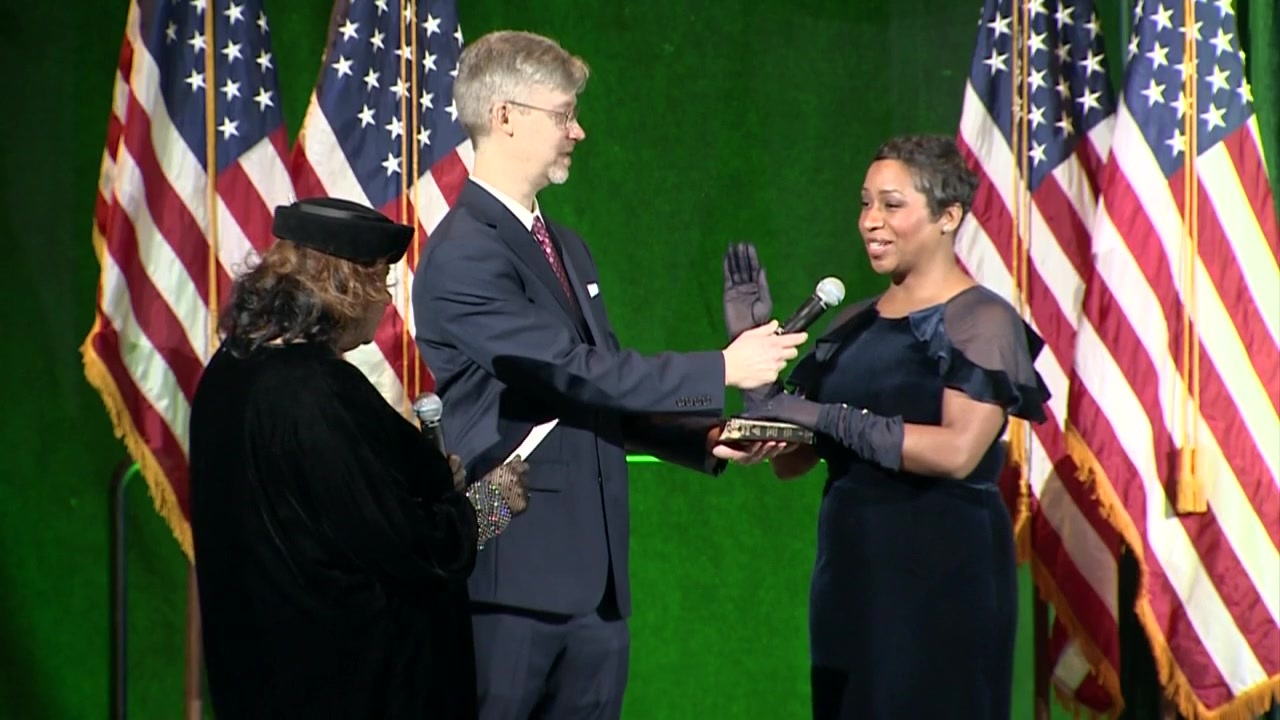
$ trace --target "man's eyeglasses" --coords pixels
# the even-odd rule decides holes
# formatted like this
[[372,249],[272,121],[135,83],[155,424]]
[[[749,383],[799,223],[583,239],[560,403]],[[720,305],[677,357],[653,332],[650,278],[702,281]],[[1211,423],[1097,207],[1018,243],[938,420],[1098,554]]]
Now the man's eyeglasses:
[[567,111],[561,111],[528,104],[512,100],[506,100],[508,104],[528,109],[535,110],[549,114],[553,119],[555,126],[559,129],[564,130],[577,121],[578,117],[578,109],[576,106]]

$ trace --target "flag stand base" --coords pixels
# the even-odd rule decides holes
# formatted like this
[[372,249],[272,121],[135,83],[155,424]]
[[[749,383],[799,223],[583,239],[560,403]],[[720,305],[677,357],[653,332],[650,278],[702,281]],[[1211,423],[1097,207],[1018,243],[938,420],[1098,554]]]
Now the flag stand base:
[[[127,591],[127,537],[126,532],[127,490],[129,481],[137,472],[137,466],[130,460],[123,460],[113,470],[110,486],[110,608],[111,678],[109,695],[110,711],[108,716],[114,720],[125,720],[128,716],[127,688],[128,668],[127,646],[128,630]],[[202,691],[202,651],[196,573],[193,565],[188,565],[188,600],[187,604],[184,715],[185,720],[201,720],[203,714]]]

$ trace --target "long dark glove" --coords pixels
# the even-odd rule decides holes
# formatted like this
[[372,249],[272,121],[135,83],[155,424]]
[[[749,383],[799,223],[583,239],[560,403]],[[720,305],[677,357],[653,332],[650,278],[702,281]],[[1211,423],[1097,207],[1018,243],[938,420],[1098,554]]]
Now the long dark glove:
[[[724,289],[723,302],[726,330],[730,342],[746,330],[756,327],[768,321],[772,313],[772,303],[765,270],[761,267],[756,249],[749,243],[736,243],[729,246],[724,256]],[[776,384],[743,391],[744,408],[748,411],[761,405],[776,393],[781,392],[781,385]]]
[[842,404],[821,404],[789,393],[779,392],[743,412],[743,418],[775,420],[799,425],[829,436],[865,459],[895,471],[901,469],[904,425],[901,417],[888,418]]
[[765,270],[761,267],[755,247],[747,242],[730,245],[724,256],[724,292],[723,301],[726,329],[730,342],[746,330],[753,328],[768,322],[773,310]]

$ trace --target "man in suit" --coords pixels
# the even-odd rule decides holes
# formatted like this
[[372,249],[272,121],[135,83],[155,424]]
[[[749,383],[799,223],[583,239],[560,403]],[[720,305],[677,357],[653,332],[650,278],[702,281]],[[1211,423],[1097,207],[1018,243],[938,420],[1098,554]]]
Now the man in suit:
[[737,451],[716,443],[726,387],[753,388],[772,383],[806,335],[773,335],[776,322],[746,332],[721,351],[644,355],[621,348],[608,321],[592,255],[578,234],[544,218],[535,196],[547,184],[567,181],[573,149],[586,135],[576,116],[576,98],[589,76],[585,63],[545,37],[519,32],[496,32],[473,41],[463,50],[454,89],[457,110],[476,150],[473,171],[457,202],[433,233],[412,288],[418,342],[443,400],[445,441],[474,471],[494,467],[516,449],[535,426],[556,418],[559,422],[528,457],[529,509],[480,553],[470,584],[482,719],[613,718],[620,716],[629,652],[628,508],[626,450],[639,450],[706,472],[720,472],[726,459],[752,463],[780,450],[775,444]]

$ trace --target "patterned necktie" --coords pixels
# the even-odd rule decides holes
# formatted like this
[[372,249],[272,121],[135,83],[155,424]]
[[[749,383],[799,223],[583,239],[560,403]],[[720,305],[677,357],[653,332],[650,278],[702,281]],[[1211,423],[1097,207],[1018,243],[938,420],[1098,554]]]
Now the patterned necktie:
[[577,310],[577,301],[568,281],[566,272],[554,247],[546,226],[540,216],[535,216],[532,227],[532,234],[538,242],[547,260],[551,266],[572,306]]

